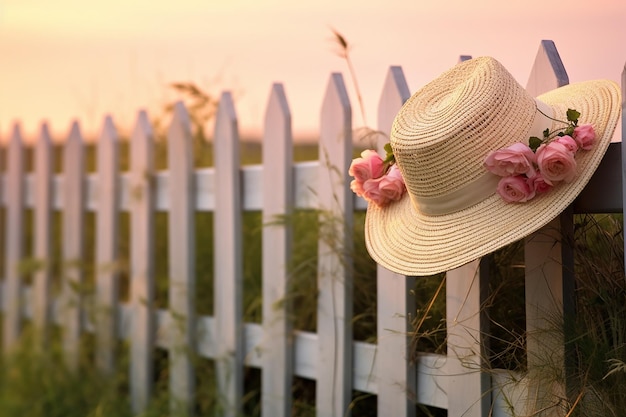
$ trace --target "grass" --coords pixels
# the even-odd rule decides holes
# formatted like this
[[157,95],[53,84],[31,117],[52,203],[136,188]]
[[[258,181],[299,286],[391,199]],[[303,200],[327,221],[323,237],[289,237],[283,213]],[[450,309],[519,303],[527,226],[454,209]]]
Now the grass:
[[[569,364],[573,391],[567,400],[572,416],[618,416],[626,407],[626,285],[623,262],[623,230],[620,216],[577,216],[575,241],[576,257],[576,314],[567,321],[566,340],[574,358]],[[45,353],[35,350],[26,330],[21,347],[0,360],[0,409],[5,416],[132,416],[128,400],[127,346],[121,342],[119,348],[119,367],[115,373],[106,377],[93,368],[93,336],[85,334],[79,371],[71,372],[64,366],[57,328],[56,339]],[[490,367],[526,371],[523,244],[519,242],[499,250],[487,259],[491,274],[489,294],[483,308],[490,323],[488,359]],[[295,329],[315,331],[317,316],[317,243],[322,229],[320,212],[312,210],[298,210],[281,221],[289,222],[294,232],[290,287],[287,301],[297,306],[291,318]],[[412,351],[446,353],[445,306],[445,277],[441,274],[417,279],[413,293],[417,308],[413,315]],[[354,339],[376,343],[376,266],[366,252],[363,232],[364,213],[356,213],[353,232],[354,319]],[[244,226],[244,318],[246,322],[262,322],[261,279],[261,234],[264,226],[259,212],[245,212],[242,218]],[[199,315],[213,315],[213,213],[196,213],[196,308]],[[193,358],[197,375],[196,415],[211,416],[221,407],[216,394],[214,361],[202,358]],[[167,351],[155,348],[155,375],[156,393],[148,409],[141,416],[161,416],[169,413]],[[293,392],[293,415],[299,417],[315,416],[315,382],[294,377]],[[128,299],[129,214],[122,214],[120,228],[120,299]],[[246,416],[260,416],[260,370],[247,368],[245,372],[246,393],[243,408]],[[168,273],[167,256],[156,256],[157,308],[168,308]],[[87,215],[88,236],[85,251],[86,295],[93,292],[94,214]],[[366,393],[353,392],[352,415],[376,416],[376,397]],[[57,283],[62,273],[60,231],[63,215],[56,213],[53,220],[54,252],[52,267]],[[167,213],[157,213],[155,242],[157,254],[167,254]],[[195,137],[196,167],[212,166],[211,145]],[[260,163],[261,144],[241,144],[242,164]],[[295,161],[318,159],[317,145],[301,145],[294,149]],[[166,169],[166,142],[157,141],[157,169]],[[446,411],[417,406],[417,416],[445,416]],[[26,254],[31,252],[32,215],[26,214]],[[127,142],[121,142],[121,170],[128,170]],[[87,147],[87,171],[94,172],[94,146]],[[61,170],[61,152],[56,151],[56,172]],[[26,259],[25,266],[31,272],[40,266]],[[0,208],[0,227],[4,221],[4,209]],[[0,239],[0,253],[4,253],[4,240]],[[5,262],[0,255],[0,267]]]

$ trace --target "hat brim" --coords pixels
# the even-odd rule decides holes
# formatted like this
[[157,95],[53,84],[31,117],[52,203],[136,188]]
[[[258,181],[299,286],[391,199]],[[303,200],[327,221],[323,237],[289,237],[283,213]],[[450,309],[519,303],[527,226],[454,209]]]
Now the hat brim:
[[592,124],[596,133],[596,142],[591,150],[578,152],[576,156],[577,174],[572,182],[559,184],[547,193],[539,195],[526,203],[506,203],[496,192],[481,202],[460,211],[443,215],[427,215],[414,206],[406,192],[402,199],[381,208],[369,203],[365,224],[365,238],[367,250],[375,261],[390,270],[403,275],[416,276],[431,275],[453,269],[525,237],[549,223],[573,202],[586,185],[599,165],[610,143],[621,114],[621,103],[619,87],[613,81],[599,80],[566,85],[536,98],[552,107],[555,115],[565,115],[568,108],[575,109],[581,113],[579,124]]

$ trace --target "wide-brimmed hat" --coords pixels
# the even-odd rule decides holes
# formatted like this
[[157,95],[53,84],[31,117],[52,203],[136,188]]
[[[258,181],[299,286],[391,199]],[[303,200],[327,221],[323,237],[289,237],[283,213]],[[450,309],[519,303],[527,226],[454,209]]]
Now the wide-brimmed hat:
[[[430,275],[455,268],[529,235],[551,221],[570,205],[583,189],[600,163],[609,145],[621,113],[620,91],[616,83],[606,80],[590,81],[567,85],[533,98],[498,61],[489,57],[480,57],[460,63],[415,93],[404,105],[395,118],[390,135],[390,141],[397,165],[404,179],[407,191],[400,200],[381,206],[369,204],[366,217],[365,234],[367,249],[375,261],[391,270],[404,275]],[[486,170],[485,159],[490,152],[506,148],[518,142],[528,144],[531,137],[542,138],[545,129],[555,132],[567,125],[567,109],[574,109],[580,113],[579,125],[590,124],[595,131],[596,138],[591,149],[578,151],[575,156],[576,169],[574,178],[554,184],[553,188],[524,202],[507,202],[496,191],[501,177]]]

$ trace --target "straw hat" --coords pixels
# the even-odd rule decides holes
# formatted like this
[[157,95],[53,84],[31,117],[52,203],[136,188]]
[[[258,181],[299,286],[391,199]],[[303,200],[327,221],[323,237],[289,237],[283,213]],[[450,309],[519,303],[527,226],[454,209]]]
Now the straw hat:
[[[561,87],[535,98],[531,97],[503,66],[493,58],[481,57],[460,63],[415,93],[402,107],[393,123],[390,139],[398,167],[403,176],[407,190],[402,199],[381,207],[369,203],[366,219],[365,234],[367,249],[375,261],[391,270],[404,275],[430,275],[455,268],[529,235],[551,221],[570,205],[586,185],[599,164],[608,147],[621,113],[620,89],[614,82],[605,80],[584,82]],[[517,142],[529,143],[530,136],[542,137],[544,129],[557,129],[564,125],[547,117],[565,121],[567,109],[574,109],[581,113],[579,124],[591,124],[597,134],[592,150],[577,152],[576,157],[576,177],[569,183],[562,182],[549,191],[522,203],[505,202],[495,191],[500,177],[487,171],[483,164],[486,156],[492,151],[507,147]]]

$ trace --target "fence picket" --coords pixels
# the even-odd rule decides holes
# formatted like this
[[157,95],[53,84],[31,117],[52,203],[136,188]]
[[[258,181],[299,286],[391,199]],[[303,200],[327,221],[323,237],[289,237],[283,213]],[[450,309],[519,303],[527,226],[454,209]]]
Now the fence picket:
[[189,115],[182,102],[177,102],[174,107],[174,115],[167,135],[168,141],[169,184],[176,184],[170,188],[170,206],[168,215],[169,239],[169,304],[172,320],[168,335],[169,342],[171,407],[173,411],[193,415],[195,390],[195,376],[191,358],[195,347],[195,227],[193,139],[191,135]]
[[241,405],[243,394],[243,305],[242,301],[243,291],[243,251],[241,214],[242,210],[241,193],[241,173],[239,163],[239,133],[237,127],[237,117],[231,94],[226,92],[221,95],[216,119],[214,144],[215,188],[214,243],[215,269],[214,279],[215,291],[215,316],[218,338],[216,358],[220,396],[223,400],[223,416],[238,416],[241,412]]
[[[620,143],[621,149],[622,184],[622,213],[626,214],[626,147],[624,144],[624,137],[626,134],[626,65],[625,63],[621,76],[622,109],[622,142]],[[623,218],[624,230],[626,230],[626,215]],[[626,252],[626,238],[624,244],[625,254]],[[625,268],[626,266],[626,255],[624,260]]]
[[291,125],[291,115],[282,84],[273,84],[266,112],[263,145],[263,223],[276,222],[282,216],[287,219],[283,223],[264,227],[262,239],[263,255],[262,265],[263,283],[263,332],[264,338],[262,384],[262,415],[266,417],[287,417],[291,415],[293,362],[293,346],[290,322],[288,317],[290,309],[287,301],[288,281],[288,268],[291,252],[292,227],[287,216],[292,212],[294,197],[292,168],[293,162],[293,149]]
[[483,269],[480,260],[476,260],[446,273],[446,300],[447,354],[446,370],[448,386],[448,392],[455,395],[448,395],[448,414],[454,416],[480,417],[488,415],[491,402],[491,387],[489,375],[486,371],[486,359],[484,346],[485,324],[482,311],[487,287],[487,275]]
[[318,358],[319,362],[316,390],[316,408],[318,417],[344,416],[349,414],[352,391],[352,322],[353,295],[351,267],[353,211],[354,200],[349,185],[348,170],[352,156],[352,117],[350,104],[342,75],[334,72],[328,83],[321,109],[319,154],[320,158],[318,192],[320,215],[318,253],[318,298],[317,329],[319,344]]
[[[526,305],[527,347],[527,358],[529,374],[531,383],[527,405],[535,410],[545,410],[543,415],[560,415],[565,413],[564,408],[558,406],[559,401],[567,398],[565,388],[565,343],[563,331],[554,327],[563,319],[565,312],[572,308],[570,300],[573,296],[574,287],[572,242],[573,236],[573,210],[570,206],[558,218],[525,239],[525,283]],[[567,74],[553,42],[544,40],[541,44],[527,85],[527,91],[534,96],[569,83]],[[552,375],[546,375],[546,369],[551,369]],[[560,369],[563,374],[556,374]]]
[[[377,407],[379,415],[387,415],[411,417],[415,415],[415,406],[411,400],[416,394],[416,368],[410,357],[411,355],[409,348],[410,316],[415,312],[415,298],[411,293],[415,285],[415,278],[396,274],[379,265],[377,265],[377,354],[376,358],[378,393]],[[379,136],[378,151],[384,155],[384,145],[388,142],[393,121],[399,109],[411,95],[401,67],[391,66],[387,74],[378,107],[378,130],[382,132]]]
[[244,356],[243,335],[243,261],[241,184],[239,140],[236,115],[232,97],[228,91],[221,94],[216,120],[214,142],[215,192],[214,233],[214,282],[216,330],[218,335],[216,361],[220,397],[223,401],[223,416],[240,416],[243,391],[243,360]]
[[130,206],[131,220],[131,291],[132,317],[130,377],[131,403],[134,413],[140,413],[147,405],[153,388],[153,358],[155,322],[153,310],[155,289],[154,262],[154,210],[155,200],[153,183],[154,165],[154,142],[152,129],[146,111],[140,111],[131,138]]
[[106,116],[98,146],[97,158],[98,180],[98,189],[96,257],[96,339],[97,343],[96,364],[100,370],[108,373],[114,371],[115,359],[115,346],[117,342],[117,325],[116,308],[118,300],[118,285],[117,258],[119,215],[119,186],[118,181],[119,169],[118,138],[111,116]]
[[35,180],[34,227],[34,258],[41,262],[41,265],[34,274],[33,279],[34,304],[33,309],[33,323],[35,324],[38,348],[42,348],[47,342],[49,317],[51,310],[51,290],[52,234],[52,183],[53,169],[52,146],[47,124],[43,123],[41,127],[40,135],[35,146],[34,175]]
[[85,201],[85,171],[84,146],[78,122],[74,122],[64,148],[63,203],[63,302],[61,306],[64,324],[63,346],[67,364],[71,369],[76,369],[78,365],[79,346],[82,320],[82,294],[84,259],[84,223]]
[[5,228],[5,270],[4,307],[3,342],[5,351],[14,348],[19,338],[21,327],[21,311],[22,307],[21,296],[21,280],[20,263],[24,255],[24,201],[25,197],[24,184],[25,165],[24,158],[24,147],[19,124],[15,124],[8,146],[7,154],[6,192],[7,198]]

